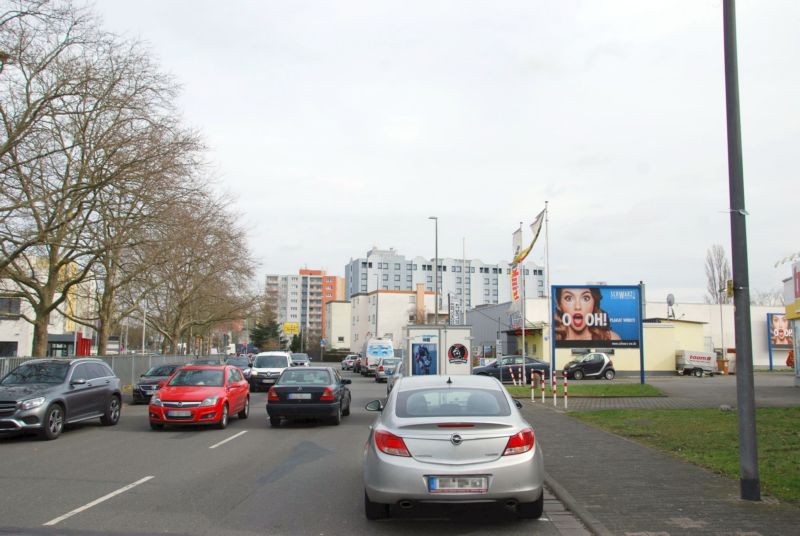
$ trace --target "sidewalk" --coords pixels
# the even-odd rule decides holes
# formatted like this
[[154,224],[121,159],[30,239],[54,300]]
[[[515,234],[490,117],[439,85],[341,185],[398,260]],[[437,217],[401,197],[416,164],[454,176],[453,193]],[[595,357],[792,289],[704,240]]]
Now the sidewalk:
[[[598,535],[665,536],[706,534],[752,536],[780,536],[800,533],[800,509],[763,495],[761,503],[739,500],[739,481],[719,476],[701,468],[625,439],[584,424],[564,414],[561,399],[557,410],[549,399],[546,404],[524,400],[522,412],[532,425],[544,452],[548,487],[593,533]],[[653,399],[614,399],[613,405],[629,408],[656,405]]]

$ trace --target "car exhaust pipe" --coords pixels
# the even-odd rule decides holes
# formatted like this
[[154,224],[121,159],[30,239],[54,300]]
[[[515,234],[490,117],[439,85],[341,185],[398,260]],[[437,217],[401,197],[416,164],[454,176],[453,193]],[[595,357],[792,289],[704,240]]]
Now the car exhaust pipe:
[[511,509],[515,509],[518,503],[516,500],[510,499],[511,500],[506,500],[504,504],[506,508]]
[[412,509],[414,505],[412,501],[408,500],[401,500],[399,503],[400,508],[406,510],[408,510]]

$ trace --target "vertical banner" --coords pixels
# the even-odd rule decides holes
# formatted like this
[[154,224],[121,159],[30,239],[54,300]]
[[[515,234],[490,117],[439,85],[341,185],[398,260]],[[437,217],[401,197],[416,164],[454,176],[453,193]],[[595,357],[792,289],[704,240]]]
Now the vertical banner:
[[639,286],[552,286],[552,297],[554,342],[556,348],[588,348],[599,347],[622,348],[640,348],[641,344],[641,294]]

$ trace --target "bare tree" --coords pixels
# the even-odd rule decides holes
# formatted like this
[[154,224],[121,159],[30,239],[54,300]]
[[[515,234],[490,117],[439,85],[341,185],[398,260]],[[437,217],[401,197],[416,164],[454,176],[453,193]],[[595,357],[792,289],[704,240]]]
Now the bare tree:
[[765,306],[784,306],[785,302],[783,294],[779,288],[766,291],[761,291],[755,290],[751,295],[751,304]]
[[724,247],[716,243],[707,251],[705,265],[707,292],[705,299],[707,303],[717,304],[722,303],[726,304],[731,302],[731,298],[728,297],[724,290],[728,280],[732,278],[730,265],[728,261]]

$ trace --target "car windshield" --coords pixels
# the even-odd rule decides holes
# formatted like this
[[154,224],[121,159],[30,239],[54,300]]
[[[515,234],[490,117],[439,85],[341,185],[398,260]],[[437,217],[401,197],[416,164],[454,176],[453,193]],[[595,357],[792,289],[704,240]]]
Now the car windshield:
[[288,367],[288,361],[287,357],[283,356],[256,356],[253,366],[257,368],[284,368]]
[[483,416],[510,416],[510,408],[505,397],[501,391],[495,390],[468,388],[433,388],[399,392],[396,404],[396,413],[398,417],[410,418],[419,417]]
[[250,366],[249,361],[247,358],[229,358],[226,362],[230,365],[240,367],[246,367]]
[[214,386],[218,387],[223,385],[224,371],[220,370],[196,369],[182,369],[177,372],[169,382],[169,386]]
[[394,358],[390,359],[382,359],[380,363],[381,365],[386,366],[392,367],[397,365],[400,361],[400,359],[398,358]]
[[69,363],[44,362],[40,363],[30,363],[21,365],[12,371],[1,380],[0,384],[5,385],[15,385],[45,383],[52,384],[59,384],[65,380],[69,367]]
[[324,370],[312,370],[308,371],[292,370],[291,369],[284,372],[279,379],[277,384],[282,385],[329,385],[331,382],[330,376],[328,372]]
[[160,366],[154,366],[147,370],[143,376],[148,377],[157,377],[170,376],[178,367],[174,365],[162,365]]

